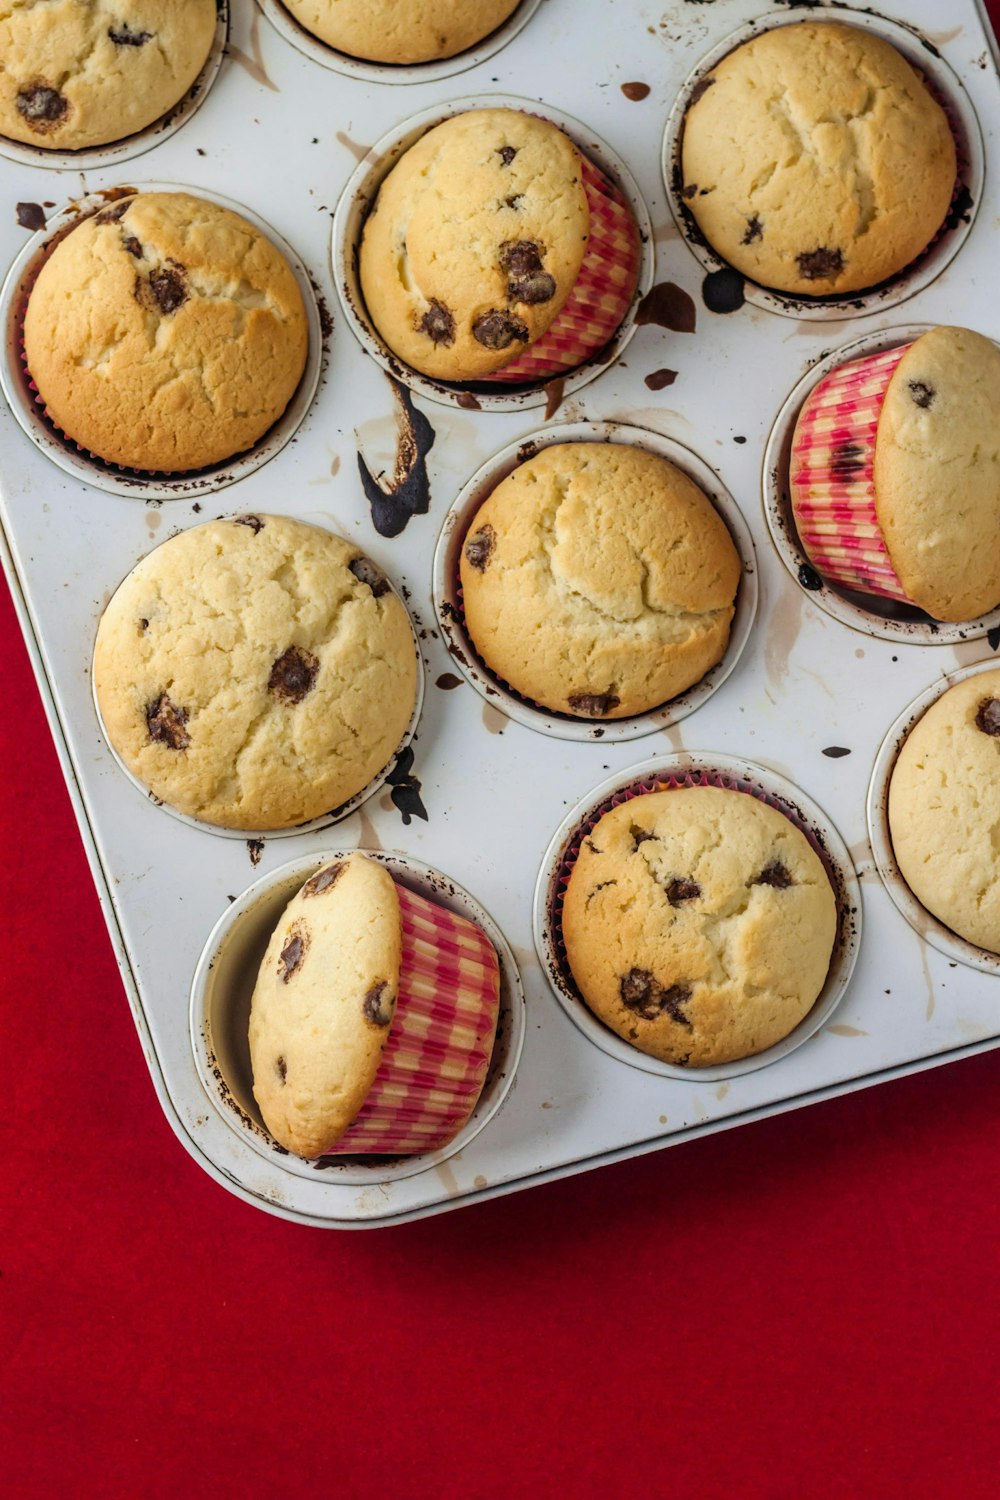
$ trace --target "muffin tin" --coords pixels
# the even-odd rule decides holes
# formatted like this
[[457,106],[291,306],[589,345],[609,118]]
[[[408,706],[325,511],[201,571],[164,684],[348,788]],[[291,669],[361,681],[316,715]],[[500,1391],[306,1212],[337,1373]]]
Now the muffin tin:
[[[680,90],[708,55],[764,11],[759,0],[720,0],[712,7],[648,0],[581,13],[569,0],[546,0],[506,46],[465,75],[461,91],[479,101],[496,92],[538,102],[539,112],[581,121],[587,139],[607,141],[649,210],[658,297],[640,314],[629,342],[585,384],[571,379],[544,392],[547,423],[637,426],[696,456],[734,500],[754,541],[760,607],[737,665],[686,721],[657,724],[641,745],[591,733],[572,741],[537,732],[469,685],[433,615],[432,589],[438,536],[465,485],[537,433],[541,415],[520,396],[480,411],[410,384],[418,406],[366,351],[334,301],[340,275],[331,255],[331,220],[352,176],[372,170],[371,143],[398,136],[416,109],[436,118],[454,107],[456,88],[442,75],[402,90],[321,67],[271,28],[256,6],[234,8],[230,54],[195,118],[157,145],[151,177],[234,199],[295,248],[317,289],[313,352],[325,351],[317,394],[287,444],[265,468],[206,476],[199,494],[136,477],[111,494],[88,461],[64,470],[22,434],[6,402],[1,405],[3,557],[154,1085],[177,1136],[206,1171],[246,1200],[296,1221],[340,1227],[393,1223],[620,1159],[997,1045],[1000,1040],[1000,979],[954,947],[944,953],[902,917],[874,862],[893,880],[876,825],[869,845],[865,799],[875,760],[885,770],[913,699],[936,678],[995,657],[1000,631],[990,624],[956,636],[852,629],[797,579],[764,518],[775,509],[769,436],[790,393],[851,339],[897,337],[904,319],[881,300],[819,320],[748,302],[726,316],[705,304],[703,267],[674,223],[660,173],[664,127]],[[332,828],[265,839],[217,838],[134,793],[101,737],[88,678],[97,619],[119,580],[160,539],[215,515],[267,510],[296,515],[355,540],[404,592],[427,671],[425,704],[413,741],[380,791]],[[722,764],[751,762],[807,813],[813,801],[842,839],[861,884],[865,929],[851,981],[817,1031],[784,1056],[726,1078],[660,1076],[602,1050],[569,1016],[533,946],[532,893],[567,810],[599,801],[604,783],[645,777],[669,753]],[[356,847],[446,872],[496,921],[525,994],[523,1054],[508,1053],[505,1103],[452,1155],[329,1170],[288,1161],[267,1147],[217,1093],[188,1000],[206,948],[226,924],[254,946],[243,918],[255,908],[257,880]],[[986,145],[983,191],[952,259],[914,290],[905,315],[919,326],[956,321],[1000,338],[995,276],[1000,190],[1000,105],[991,40],[975,0],[950,5],[918,0],[889,21],[906,27],[911,53],[957,76]],[[131,184],[115,166],[85,175],[5,162],[8,209],[0,226],[2,262],[9,267],[26,248],[14,203],[60,208],[69,198]],[[398,456],[410,474],[408,521],[376,528],[358,475],[359,454],[371,484],[391,488]],[[809,6],[800,13],[875,24],[869,10]],[[427,419],[418,455],[399,436],[416,411]]]

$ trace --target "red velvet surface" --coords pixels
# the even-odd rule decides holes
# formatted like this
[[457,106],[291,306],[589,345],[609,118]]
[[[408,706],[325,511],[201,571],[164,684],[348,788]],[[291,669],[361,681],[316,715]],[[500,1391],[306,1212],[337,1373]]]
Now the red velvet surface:
[[418,1224],[367,1234],[326,1233],[275,1220],[231,1197],[198,1169],[173,1137],[153,1094],[7,591],[0,605],[0,778],[4,1219],[0,1273],[0,1484],[11,1497],[180,1497],[330,1493],[340,1497],[690,1496],[821,1500],[828,1497],[992,1497],[997,1494],[997,1184],[1000,1171],[1000,1057],[997,1053],[595,1173]]

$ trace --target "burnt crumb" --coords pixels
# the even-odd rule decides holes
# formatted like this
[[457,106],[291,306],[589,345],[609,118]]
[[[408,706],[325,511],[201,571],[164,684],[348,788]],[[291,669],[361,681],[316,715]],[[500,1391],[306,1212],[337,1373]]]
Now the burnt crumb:
[[517,148],[508,145],[498,148],[498,153],[504,166],[509,166],[517,154]]
[[823,586],[822,579],[814,568],[806,563],[802,563],[798,570],[798,581],[803,588],[813,592],[821,590]]
[[656,839],[656,835],[648,830],[644,829],[637,825],[633,824],[630,828],[630,832],[633,842],[633,851],[637,850],[641,844],[647,841]]
[[600,882],[594,886],[587,896],[585,905],[588,905],[595,895],[602,890],[618,883],[616,879],[611,879],[606,881]]
[[843,252],[838,248],[817,248],[816,250],[800,253],[797,257],[797,262],[801,276],[807,280],[827,279],[839,275],[844,266]]
[[683,879],[672,879],[666,888],[666,893],[668,901],[671,906],[676,906],[695,899],[701,895],[701,887],[697,882]]
[[464,549],[464,554],[468,564],[482,573],[486,571],[496,546],[496,534],[492,525],[486,524],[467,539]]
[[40,204],[33,202],[17,202],[16,207],[16,221],[20,227],[34,231],[44,229],[46,222],[46,216],[43,208]]
[[834,474],[843,477],[853,476],[862,470],[865,466],[865,451],[859,444],[848,442],[841,442],[833,448],[831,462],[831,469]]
[[435,345],[451,346],[455,340],[455,323],[453,315],[446,305],[436,299],[432,299],[419,324],[419,328],[428,336]]
[[171,261],[167,266],[151,271],[147,277],[137,277],[134,292],[137,301],[152,311],[158,311],[164,315],[169,315],[181,307],[189,297],[184,278],[184,268]]
[[127,198],[101,211],[95,218],[95,224],[104,225],[120,221],[131,206],[131,198]]
[[987,735],[994,736],[1000,735],[1000,700],[992,697],[982,700],[976,715],[975,723],[978,728]]
[[234,518],[233,524],[242,525],[251,529],[256,536],[264,526],[265,522],[256,515],[250,513]]
[[646,1020],[655,1020],[665,1013],[671,1020],[692,1030],[692,1024],[680,1008],[691,999],[691,988],[684,984],[662,985],[649,970],[633,968],[620,978],[619,993],[625,1007]]
[[393,1015],[393,1009],[391,996],[384,1000],[388,986],[387,982],[379,981],[372,985],[364,997],[362,1006],[365,1019],[371,1024],[381,1028],[389,1026]]
[[145,31],[132,30],[127,23],[123,23],[119,26],[109,28],[107,33],[110,39],[118,46],[141,47],[147,44],[153,38],[153,33]]
[[293,923],[289,931],[288,937],[278,959],[278,972],[283,982],[288,983],[291,977],[301,966],[309,944],[309,931],[305,923],[300,920]]
[[150,740],[178,751],[186,749],[190,744],[190,736],[185,727],[189,718],[188,710],[173,703],[165,691],[154,701],[147,706],[145,715]]
[[682,190],[682,196],[689,201],[693,199],[698,193],[699,189],[697,184],[688,184]]
[[308,898],[313,897],[325,892],[333,887],[342,874],[345,868],[345,863],[341,861],[320,871],[308,880],[302,889],[302,896]]
[[136,258],[142,258],[144,253],[142,245],[135,236],[130,235],[123,238],[123,246],[127,253]]
[[755,885],[763,885],[778,889],[786,889],[794,884],[793,878],[787,868],[780,862],[774,862],[765,868],[751,883]]
[[260,838],[246,840],[249,857],[252,867],[255,868],[259,865],[264,849],[264,840]]
[[286,1059],[282,1056],[278,1056],[275,1061],[275,1073],[280,1083],[284,1086],[287,1076],[287,1066]]
[[620,699],[610,692],[599,694],[582,692],[569,695],[567,701],[569,706],[574,712],[591,717],[603,717],[612,712],[620,703]]
[[428,815],[420,797],[421,783],[412,773],[414,754],[412,746],[407,746],[399,755],[393,769],[386,778],[393,804],[401,814],[404,826],[408,826],[414,816],[428,822]]
[[31,129],[43,134],[64,119],[69,109],[69,102],[59,91],[42,83],[38,83],[20,90],[16,96],[15,104],[19,113]]
[[914,403],[921,409],[930,409],[936,395],[936,390],[923,381],[909,380],[907,384],[907,388]]
[[273,664],[268,681],[268,691],[280,701],[297,705],[305,698],[314,685],[319,669],[319,660],[305,649],[292,645]]
[[385,577],[369,558],[360,554],[348,564],[349,571],[362,583],[367,585],[374,597],[378,598],[389,592],[389,583]]
[[498,351],[506,349],[515,341],[526,343],[529,337],[528,329],[521,319],[503,310],[492,309],[487,313],[482,315],[475,320],[472,326],[472,334],[480,344],[489,349]]
[[715,83],[716,79],[712,77],[707,77],[698,81],[691,92],[688,107],[694,106]]
[[508,276],[507,293],[511,298],[529,305],[540,304],[552,299],[556,291],[556,281],[552,275],[544,271],[542,259],[542,247],[534,241],[521,240],[504,243],[500,248],[499,259],[501,268]]
[[763,238],[763,227],[759,218],[755,215],[747,219],[747,226],[741,242],[745,246]]

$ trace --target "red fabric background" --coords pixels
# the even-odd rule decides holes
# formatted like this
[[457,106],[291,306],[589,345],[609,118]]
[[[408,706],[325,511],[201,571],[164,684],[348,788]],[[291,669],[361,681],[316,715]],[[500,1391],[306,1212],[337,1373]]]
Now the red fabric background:
[[2,835],[4,1232],[0,1260],[0,1353],[6,1378],[0,1404],[0,1484],[14,1497],[273,1495],[327,1491],[342,1497],[692,1496],[711,1497],[992,1497],[997,1494],[997,1183],[1000,1170],[1000,1053],[418,1225],[369,1234],[324,1233],[275,1220],[231,1197],[199,1170],[172,1136],[153,1094],[11,607],[4,591],[0,615],[0,831]]

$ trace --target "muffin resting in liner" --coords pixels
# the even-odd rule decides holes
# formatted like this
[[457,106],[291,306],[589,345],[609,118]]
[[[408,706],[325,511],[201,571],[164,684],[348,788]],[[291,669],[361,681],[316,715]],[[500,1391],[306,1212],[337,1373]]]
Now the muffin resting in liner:
[[470,48],[501,26],[514,12],[521,0],[408,0],[401,4],[399,0],[283,0],[283,4],[302,27],[336,50],[359,59],[399,66],[418,64],[451,57]]

